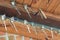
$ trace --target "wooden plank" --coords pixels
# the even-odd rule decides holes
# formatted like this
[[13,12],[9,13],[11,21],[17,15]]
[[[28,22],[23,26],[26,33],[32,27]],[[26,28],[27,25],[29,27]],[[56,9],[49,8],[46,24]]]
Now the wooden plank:
[[40,4],[38,5],[39,7],[40,8],[46,11],[47,8],[49,4],[48,5],[48,0],[41,0]]
[[54,13],[56,15],[60,15],[60,3],[55,10]]
[[30,38],[28,37],[24,37],[24,40],[30,40]]
[[17,36],[16,39],[17,40],[22,40],[22,37],[21,36]]
[[[7,26],[8,31],[7,32],[10,33],[14,34],[23,35],[26,37],[29,37],[30,39],[30,37],[38,39],[41,39],[39,38],[38,38],[36,34],[34,34],[27,32],[29,30],[26,31],[25,31],[20,28],[23,27],[23,29],[24,29],[26,30],[27,28],[25,29],[24,27],[25,26],[19,25],[20,24],[16,22],[15,24],[18,30],[18,31],[17,33],[15,29],[11,27],[9,23],[8,22],[9,25],[9,26]],[[0,31],[6,32],[6,30],[5,30],[4,26],[0,26]],[[7,22],[9,21],[5,21]],[[1,22],[1,21],[0,20],[0,22]]]
[[[45,40],[45,36],[46,37],[44,33],[42,31],[40,27],[39,26],[36,30],[38,33],[37,34],[31,33],[28,32],[23,30],[23,32],[21,28],[25,29],[26,31],[25,25],[22,23],[19,24],[19,22],[14,22],[14,23],[16,26],[18,30],[18,32],[16,32],[14,28],[12,28],[8,22],[10,20],[6,20],[7,27],[8,31],[7,31],[3,28],[5,27],[0,25],[0,31],[5,32],[12,33],[13,34],[17,34],[25,37],[23,38],[26,40],[30,40],[28,39],[33,38],[33,40],[39,39],[40,40]],[[50,31],[44,30],[47,34],[48,32],[48,36],[52,36],[51,35]],[[58,38],[59,40],[60,36],[60,34],[59,36],[57,36],[56,40]],[[54,35],[54,39],[56,36],[57,35],[58,35],[58,33]],[[0,22],[1,22],[1,21],[0,20]],[[31,29],[30,28],[30,30],[31,30]],[[34,29],[34,31],[35,31],[35,30]],[[18,38],[19,40],[19,37]]]
[[58,0],[55,5],[52,9],[51,12],[55,12],[53,11],[59,6],[60,2],[60,0]]
[[40,7],[41,0],[36,0],[36,3],[33,2],[35,1],[32,2],[31,7],[36,8],[40,8],[39,5]]
[[45,12],[48,17],[48,18],[58,21],[60,21],[60,19],[59,15],[55,15],[48,12]]
[[52,2],[47,9],[47,11],[51,11],[55,5],[57,1],[58,0],[53,0]]

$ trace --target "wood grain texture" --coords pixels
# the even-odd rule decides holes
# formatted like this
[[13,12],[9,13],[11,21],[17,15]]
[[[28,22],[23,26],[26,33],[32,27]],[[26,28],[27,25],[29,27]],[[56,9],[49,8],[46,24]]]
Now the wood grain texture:
[[[51,25],[59,26],[60,25],[60,6],[59,6],[59,3],[60,1],[57,1],[57,0],[51,0],[49,4],[46,4],[47,0],[45,1],[44,0],[40,0],[35,4],[35,6],[32,4],[32,7],[35,7],[33,8],[34,9],[34,11],[37,11],[38,9],[35,8],[39,8],[39,7],[42,8],[42,10],[45,12],[46,16],[48,17],[48,19],[41,19],[40,15],[34,16],[34,13],[31,13],[32,19],[29,18],[28,14],[26,13],[26,11],[24,10],[23,5],[21,5],[21,3],[19,4],[20,0],[16,0],[18,2],[17,5],[16,5],[18,9],[19,9],[22,15],[19,15],[18,12],[14,8],[12,8],[12,6],[10,5],[10,1],[0,1],[0,5],[1,7],[0,7],[0,14],[4,14],[5,13],[7,16],[15,16],[19,18],[26,19],[30,21],[39,22],[39,23],[47,24],[50,25],[51,24]],[[48,20],[48,21],[45,21]],[[55,4],[57,4],[55,5]],[[47,5],[49,5],[47,6]],[[53,9],[51,10],[51,9]],[[11,14],[13,14],[11,15]],[[22,0],[21,1],[22,1]],[[29,1],[29,0],[28,0]],[[53,7],[53,8],[52,8]],[[57,7],[57,8],[56,7]]]
[[[9,24],[9,20],[8,19],[4,20],[6,21],[8,31],[5,30],[4,26],[1,26],[3,24],[0,23],[0,30],[2,32],[6,32],[10,34],[11,33],[12,34],[23,35],[25,40],[29,40],[29,38],[32,38],[34,40],[45,40],[46,36],[39,26],[35,28],[35,31],[34,28],[30,25],[29,25],[31,33],[28,32],[26,25],[21,22],[14,22],[15,25],[18,30],[18,32],[16,32],[14,28],[11,28],[13,27]],[[60,40],[60,34],[56,33],[54,32],[56,31],[53,31],[54,35],[54,40],[57,40],[55,39]],[[52,38],[51,31],[49,31],[45,29],[45,31],[48,36],[49,40],[53,39]],[[37,35],[35,32],[36,29]],[[19,40],[19,37],[17,37],[18,39]],[[3,21],[0,21],[1,22]],[[32,31],[33,31],[33,32],[32,33]]]

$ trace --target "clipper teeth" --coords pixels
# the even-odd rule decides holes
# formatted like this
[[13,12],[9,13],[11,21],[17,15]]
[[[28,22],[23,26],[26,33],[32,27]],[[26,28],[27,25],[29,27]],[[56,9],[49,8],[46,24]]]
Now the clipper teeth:
[[5,29],[7,32],[6,22],[5,24],[6,15],[5,14],[1,16],[1,20],[2,20],[4,27],[5,25]]
[[52,40],[54,40],[53,37],[54,36],[53,33],[53,28],[51,28],[51,30]]
[[40,9],[39,10],[41,11],[39,11],[41,18],[45,17],[43,18],[47,19],[47,17],[44,12]]
[[6,16],[5,14],[1,16],[2,20],[5,20]]
[[11,22],[14,22],[14,20],[15,22],[14,17],[12,17],[10,18]]
[[15,6],[15,2],[11,2],[12,5]]
[[29,33],[31,33],[30,28],[28,24],[28,21],[26,20],[24,20],[24,24],[25,24],[27,28]]
[[24,5],[24,8],[28,14],[30,18],[32,18],[28,9],[28,6],[26,5]]
[[14,23],[13,24],[14,20],[15,22],[14,17],[11,17],[10,19],[10,23],[13,28],[15,28],[16,32],[18,31]]
[[21,13],[16,6],[15,0],[11,2],[12,7],[16,9],[15,10],[19,13],[17,14],[21,15]]

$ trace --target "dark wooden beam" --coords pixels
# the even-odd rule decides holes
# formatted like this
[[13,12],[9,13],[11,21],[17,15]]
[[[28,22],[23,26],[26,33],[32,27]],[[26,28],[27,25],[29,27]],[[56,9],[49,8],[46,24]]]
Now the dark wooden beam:
[[60,21],[58,20],[60,20],[59,16],[55,15],[57,16],[50,14],[52,13],[45,12],[47,17],[49,18],[45,19],[41,19],[40,15],[33,16],[35,15],[31,13],[30,15],[32,16],[32,19],[29,18],[28,14],[22,11],[23,10],[19,11],[23,14],[19,15],[15,9],[8,8],[6,7],[0,6],[0,14],[6,14],[8,16],[15,16],[19,18],[25,19],[29,21],[32,21],[44,24],[52,26],[56,26],[60,28],[59,25],[60,27]]

